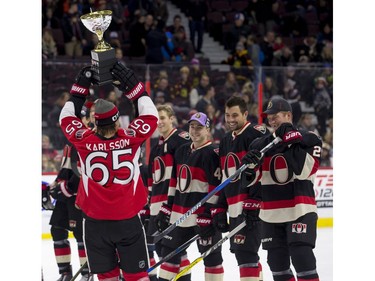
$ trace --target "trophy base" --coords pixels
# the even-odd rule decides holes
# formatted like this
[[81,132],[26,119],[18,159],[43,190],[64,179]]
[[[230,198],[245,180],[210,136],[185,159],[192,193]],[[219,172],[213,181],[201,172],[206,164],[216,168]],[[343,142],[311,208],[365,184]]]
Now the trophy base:
[[117,61],[116,57],[115,56],[115,49],[111,49],[106,51],[100,52],[94,51],[96,50],[91,51],[92,65],[92,69],[94,73],[93,77],[94,83],[95,84],[101,86],[101,85],[110,84],[113,82],[113,79],[110,71],[111,69]]

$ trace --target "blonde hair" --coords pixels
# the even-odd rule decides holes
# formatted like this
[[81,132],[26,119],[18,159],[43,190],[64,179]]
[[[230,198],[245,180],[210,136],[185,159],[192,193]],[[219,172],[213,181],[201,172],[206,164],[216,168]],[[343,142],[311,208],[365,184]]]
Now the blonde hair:
[[168,117],[176,116],[175,115],[175,113],[173,109],[170,105],[166,104],[162,104],[164,105],[159,105],[156,107],[158,112],[163,111],[165,111],[167,113]]

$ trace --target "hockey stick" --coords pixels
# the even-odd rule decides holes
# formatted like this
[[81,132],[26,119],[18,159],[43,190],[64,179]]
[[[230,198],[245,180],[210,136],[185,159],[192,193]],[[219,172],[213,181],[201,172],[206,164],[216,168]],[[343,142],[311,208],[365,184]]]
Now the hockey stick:
[[172,279],[171,280],[175,281],[179,279],[182,275],[186,274],[191,268],[202,260],[214,251],[219,247],[226,241],[232,237],[234,235],[241,229],[246,225],[246,221],[244,221],[236,227],[214,245],[205,252],[199,257],[196,259],[181,271]]
[[[236,177],[240,174],[247,168],[248,168],[249,164],[244,164],[223,182],[210,192],[195,205],[172,224],[167,227],[163,232],[154,234],[154,235],[147,237],[147,244],[154,244],[160,240],[169,233],[182,223],[192,214],[215,194],[222,189],[227,185]],[[268,151],[272,147],[281,141],[280,137],[276,137],[275,139],[266,146],[260,151],[263,157],[264,153]]]
[[173,251],[163,258],[158,262],[154,265],[150,267],[147,271],[149,273],[164,262],[168,260],[174,256],[190,246],[190,244],[197,240],[199,237],[199,235],[197,234]]
[[76,273],[72,278],[70,281],[74,281],[79,275],[82,271],[83,269],[87,267],[87,260],[79,269]]

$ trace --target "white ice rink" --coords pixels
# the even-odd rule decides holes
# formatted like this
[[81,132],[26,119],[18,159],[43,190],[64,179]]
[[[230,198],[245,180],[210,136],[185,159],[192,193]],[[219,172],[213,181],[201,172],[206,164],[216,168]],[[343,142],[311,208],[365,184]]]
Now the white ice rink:
[[[333,233],[332,228],[318,228],[318,234],[317,245],[315,251],[317,262],[317,269],[320,276],[320,281],[333,281],[333,247],[332,243],[333,237]],[[44,277],[44,281],[56,281],[59,277],[58,271],[54,256],[52,240],[50,239],[44,239],[42,242],[42,265]],[[224,262],[224,281],[233,281],[240,280],[238,269],[234,255],[229,252],[229,241],[227,241],[223,244]],[[192,268],[192,281],[204,281],[203,265],[202,261]],[[260,256],[263,267],[264,281],[269,281],[273,280],[266,261],[266,252],[261,249]],[[76,243],[74,239],[69,239],[71,244],[72,254],[73,275],[79,268],[78,256],[77,252]],[[195,243],[188,248],[188,257],[191,262],[200,256],[198,252]]]

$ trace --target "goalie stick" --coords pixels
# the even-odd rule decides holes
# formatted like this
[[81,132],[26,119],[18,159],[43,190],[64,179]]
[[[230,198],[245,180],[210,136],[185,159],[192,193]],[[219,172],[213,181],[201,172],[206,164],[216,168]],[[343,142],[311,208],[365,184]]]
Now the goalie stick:
[[[244,164],[223,182],[210,192],[190,209],[172,224],[167,227],[162,233],[156,232],[151,236],[147,236],[147,244],[154,244],[160,240],[167,235],[179,225],[181,224],[192,214],[215,194],[222,189],[227,185],[236,177],[242,173],[247,167],[248,169],[249,164]],[[281,138],[277,137],[261,150],[262,157],[268,150],[281,141]]]
[[197,234],[183,244],[178,247],[178,248],[171,252],[166,256],[159,261],[154,265],[147,269],[148,274],[150,272],[160,265],[174,256],[190,246],[190,244],[199,239],[199,235]]
[[195,265],[205,258],[207,256],[217,249],[219,247],[226,241],[232,237],[234,235],[246,225],[246,221],[244,221],[236,227],[220,240],[214,245],[205,252],[199,257],[192,262],[186,267],[181,271],[172,279],[169,281],[175,281],[177,280],[183,275],[187,272]]

